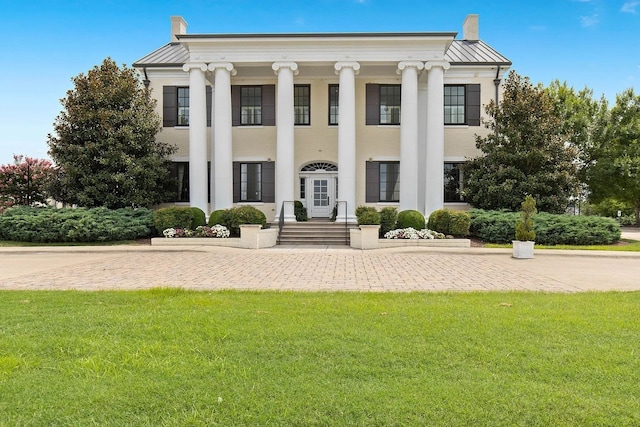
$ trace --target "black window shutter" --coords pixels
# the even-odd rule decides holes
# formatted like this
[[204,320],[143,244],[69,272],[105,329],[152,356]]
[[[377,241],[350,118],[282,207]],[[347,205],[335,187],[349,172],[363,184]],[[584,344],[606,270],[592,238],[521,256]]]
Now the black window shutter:
[[366,203],[374,203],[379,202],[380,188],[379,178],[380,176],[380,169],[379,162],[373,161],[366,161]]
[[207,127],[211,127],[212,100],[212,90],[211,86],[207,85],[206,88],[206,105],[207,123]]
[[465,100],[466,98],[466,113],[465,111],[468,126],[480,126],[480,114],[481,110],[480,91],[480,84],[467,84],[466,87]]
[[275,203],[275,162],[271,161],[272,162],[262,162],[262,201],[266,203]]
[[378,84],[366,84],[366,125],[380,125],[380,99],[379,101],[380,85]]
[[175,127],[177,123],[177,86],[163,86],[163,127]]
[[232,126],[241,126],[241,87],[236,85],[232,85],[231,88],[232,117]]
[[275,119],[275,85],[264,85],[262,88],[262,126],[276,126]]
[[240,200],[241,194],[241,173],[240,162],[233,162],[233,202],[237,204]]

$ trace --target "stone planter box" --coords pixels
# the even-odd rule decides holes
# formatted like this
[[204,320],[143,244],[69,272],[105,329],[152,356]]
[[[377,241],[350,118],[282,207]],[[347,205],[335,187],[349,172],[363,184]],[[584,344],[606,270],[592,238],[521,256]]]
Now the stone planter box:
[[357,249],[374,249],[383,248],[406,247],[437,247],[470,248],[471,244],[470,239],[379,239],[379,226],[375,225],[362,225],[357,229],[350,229],[350,237],[351,247]]
[[530,259],[534,258],[534,247],[535,241],[519,241],[515,240],[512,241],[513,247],[513,258],[522,259]]
[[153,238],[151,241],[152,246],[214,246],[253,249],[269,248],[276,245],[278,229],[261,229],[261,225],[241,225],[240,230],[241,238],[167,238],[163,237]]

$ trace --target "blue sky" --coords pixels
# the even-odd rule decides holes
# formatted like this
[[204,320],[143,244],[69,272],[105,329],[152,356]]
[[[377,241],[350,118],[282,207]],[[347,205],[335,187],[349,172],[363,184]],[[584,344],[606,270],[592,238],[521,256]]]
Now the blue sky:
[[61,107],[59,100],[72,88],[71,77],[87,71],[107,57],[128,65],[170,41],[170,15],[182,15],[188,23],[188,33],[408,31],[455,31],[461,33],[463,20],[468,13],[479,13],[480,38],[511,60],[517,72],[545,85],[558,78],[577,89],[589,86],[597,97],[603,94],[613,103],[616,94],[630,87],[640,94],[640,0],[548,0],[543,2],[519,0],[450,0],[445,2],[433,0],[273,0],[269,1],[229,0],[144,0],[0,0],[2,15],[0,32],[0,164],[11,163],[13,153],[47,158],[46,138]]

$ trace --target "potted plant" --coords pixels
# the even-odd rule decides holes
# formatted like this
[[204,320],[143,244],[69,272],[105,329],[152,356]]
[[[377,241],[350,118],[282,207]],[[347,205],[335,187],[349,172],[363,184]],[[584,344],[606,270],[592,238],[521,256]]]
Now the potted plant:
[[516,226],[515,240],[513,242],[513,257],[521,259],[529,259],[534,257],[535,232],[533,228],[534,224],[533,217],[537,212],[535,199],[531,195],[527,195],[521,205],[520,219],[517,221]]

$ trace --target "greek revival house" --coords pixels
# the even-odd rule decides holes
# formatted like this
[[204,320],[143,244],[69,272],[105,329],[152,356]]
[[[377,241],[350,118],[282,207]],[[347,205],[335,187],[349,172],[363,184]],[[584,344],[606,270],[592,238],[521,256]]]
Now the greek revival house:
[[512,63],[478,38],[478,15],[469,15],[464,22],[462,38],[454,32],[392,33],[210,34],[186,34],[187,23],[180,17],[171,17],[171,42],[133,63],[157,100],[164,127],[158,138],[179,147],[171,161],[178,184],[173,202],[199,207],[206,213],[246,203],[261,209],[269,220],[295,221],[292,201],[301,200],[312,218],[329,217],[337,205],[337,221],[355,222],[354,210],[358,205],[395,206],[400,210],[415,209],[427,214],[439,208],[466,208],[459,191],[464,183],[459,166],[467,158],[477,155],[474,135],[488,132],[481,124],[484,104],[499,96],[501,79]]

